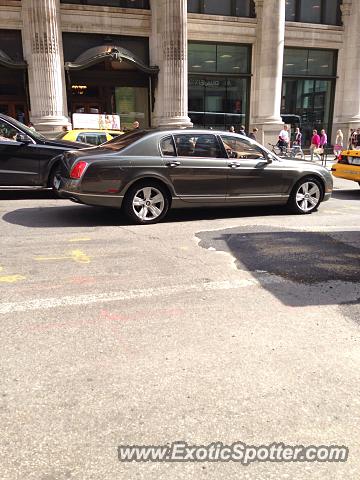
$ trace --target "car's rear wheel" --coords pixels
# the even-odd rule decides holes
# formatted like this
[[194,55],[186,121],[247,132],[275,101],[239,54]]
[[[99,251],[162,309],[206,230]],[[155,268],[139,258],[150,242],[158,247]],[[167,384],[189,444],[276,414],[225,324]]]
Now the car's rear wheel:
[[159,183],[148,180],[137,184],[130,188],[125,197],[123,204],[123,208],[126,215],[134,222],[140,224],[151,224],[156,223],[163,219],[167,213],[170,204],[168,194],[165,187],[164,187]]
[[315,178],[308,178],[310,177],[302,179],[297,183],[293,189],[289,199],[288,206],[290,210],[294,213],[301,214],[309,214],[316,210],[320,203],[323,195],[323,188],[319,180]]

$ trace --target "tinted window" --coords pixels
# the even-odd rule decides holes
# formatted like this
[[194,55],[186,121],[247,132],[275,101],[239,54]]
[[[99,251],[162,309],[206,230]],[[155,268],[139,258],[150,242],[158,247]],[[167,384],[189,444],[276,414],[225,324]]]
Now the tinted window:
[[255,13],[254,0],[188,0],[187,2],[188,8],[188,12],[210,14],[227,16],[248,17],[254,17]]
[[82,4],[88,5],[105,6],[128,8],[149,9],[149,0],[60,0],[61,3]]
[[10,140],[15,141],[16,139],[16,135],[20,132],[7,123],[0,120],[0,142],[3,141],[8,141]]
[[298,48],[284,48],[284,64],[283,71],[284,75],[306,76],[311,75],[316,75],[327,76],[335,74],[336,56],[336,51],[332,50],[302,49]]
[[178,157],[179,156],[204,157],[221,158],[223,157],[217,138],[213,135],[207,134],[196,135],[190,134],[181,134],[179,135],[175,135],[175,140]]
[[160,144],[160,148],[163,156],[176,156],[176,153],[173,139],[171,136],[162,139]]
[[296,0],[286,0],[286,20],[289,21],[295,21],[296,19]]
[[251,51],[249,45],[231,44],[215,44],[205,43],[189,42],[188,49],[188,61],[189,71],[198,73],[201,72],[215,73],[213,72],[224,73],[240,74],[243,73],[250,73],[250,65]]
[[317,23],[333,25],[340,25],[341,21],[340,0],[286,0],[286,20],[293,21],[311,23]]
[[235,137],[223,135],[221,137],[226,151],[229,158],[246,159],[264,159],[264,154],[262,150],[258,147],[244,140]]
[[204,13],[207,14],[223,15],[230,16],[232,15],[232,0],[204,0]]

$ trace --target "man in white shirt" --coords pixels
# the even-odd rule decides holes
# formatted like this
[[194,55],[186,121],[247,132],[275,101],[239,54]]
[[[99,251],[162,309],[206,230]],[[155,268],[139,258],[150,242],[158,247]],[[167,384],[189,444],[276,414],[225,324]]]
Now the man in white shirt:
[[279,138],[278,145],[282,151],[289,147],[289,140],[290,142],[288,127],[285,123],[283,127],[279,134]]

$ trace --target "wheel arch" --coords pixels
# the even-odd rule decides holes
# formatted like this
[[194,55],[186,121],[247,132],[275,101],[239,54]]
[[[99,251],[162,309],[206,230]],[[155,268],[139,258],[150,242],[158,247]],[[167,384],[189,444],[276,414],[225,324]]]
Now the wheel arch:
[[321,185],[321,200],[319,201],[323,201],[325,193],[326,185],[326,183],[324,179],[321,175],[316,172],[309,172],[305,173],[296,180],[291,187],[290,191],[289,196],[290,197],[294,190],[301,181],[308,179],[314,179],[318,181]]
[[171,204],[174,194],[173,188],[163,177],[152,174],[143,175],[134,179],[126,185],[126,188],[122,191],[124,198],[128,194],[129,190],[138,184],[141,184],[147,181],[157,184],[161,185],[165,190],[168,196],[169,203]]

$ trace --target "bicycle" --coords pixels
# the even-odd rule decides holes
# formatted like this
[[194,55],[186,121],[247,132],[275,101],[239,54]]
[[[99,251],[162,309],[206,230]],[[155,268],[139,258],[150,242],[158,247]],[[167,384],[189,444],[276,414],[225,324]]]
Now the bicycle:
[[305,159],[305,155],[303,151],[300,146],[296,145],[291,148],[287,147],[280,147],[276,144],[273,144],[269,143],[269,144],[272,148],[271,150],[275,155],[286,158],[294,158],[303,160]]

